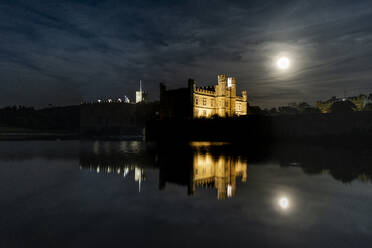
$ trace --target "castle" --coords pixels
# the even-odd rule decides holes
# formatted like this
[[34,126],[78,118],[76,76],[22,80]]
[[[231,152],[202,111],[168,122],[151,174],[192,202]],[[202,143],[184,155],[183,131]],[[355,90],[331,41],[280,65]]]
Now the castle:
[[242,96],[237,96],[236,91],[236,79],[233,77],[228,77],[225,75],[218,75],[218,84],[213,86],[201,87],[196,87],[196,81],[192,79],[189,79],[188,84],[188,88],[184,88],[173,90],[167,90],[164,84],[160,84],[160,119],[177,118],[209,118],[213,116],[228,117],[246,115],[247,113],[247,95],[246,91],[242,91]]

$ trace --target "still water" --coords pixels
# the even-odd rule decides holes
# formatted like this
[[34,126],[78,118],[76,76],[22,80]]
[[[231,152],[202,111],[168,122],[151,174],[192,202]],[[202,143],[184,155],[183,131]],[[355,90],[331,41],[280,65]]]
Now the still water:
[[313,146],[294,146],[282,144],[270,147],[251,148],[237,147],[224,143],[195,142],[188,144],[162,146],[135,141],[110,142],[98,141],[17,141],[0,143],[0,247],[372,247],[372,149],[348,149]]

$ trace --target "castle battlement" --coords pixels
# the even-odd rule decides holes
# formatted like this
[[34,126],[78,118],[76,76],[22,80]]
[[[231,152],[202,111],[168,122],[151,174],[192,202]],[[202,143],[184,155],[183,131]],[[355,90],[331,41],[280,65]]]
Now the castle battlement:
[[236,100],[241,101],[246,101],[246,97],[242,96],[236,96]]
[[197,93],[209,95],[211,96],[215,96],[216,94],[216,92],[215,91],[210,89],[210,87],[201,88],[200,86],[200,88],[196,88],[194,92]]

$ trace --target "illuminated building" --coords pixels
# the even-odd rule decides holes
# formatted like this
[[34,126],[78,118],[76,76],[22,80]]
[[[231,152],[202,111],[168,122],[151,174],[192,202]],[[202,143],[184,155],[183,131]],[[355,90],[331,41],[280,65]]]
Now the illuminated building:
[[[210,147],[214,147],[226,145],[224,142],[191,142],[192,149],[183,154],[182,158],[176,153],[169,155],[167,152],[165,157],[162,151],[154,156],[149,154],[143,153],[136,155],[132,154],[128,156],[128,152],[132,152],[138,149],[139,142],[123,142],[119,150],[116,146],[110,147],[110,143],[104,143],[94,142],[90,148],[80,150],[80,169],[99,174],[108,174],[120,176],[128,180],[133,180],[138,183],[138,191],[142,191],[142,186],[146,179],[146,171],[151,170],[155,168],[159,168],[159,189],[164,189],[167,183],[187,186],[188,194],[192,194],[203,188],[207,188],[211,189],[215,192],[218,199],[225,199],[235,196],[238,178],[245,183],[247,179],[247,161],[238,156],[226,155],[211,150],[205,151]],[[176,162],[177,166],[174,166]]]
[[147,93],[148,92],[143,91],[142,88],[142,82],[140,79],[140,87],[139,91],[136,91],[136,103],[146,102],[144,101],[146,101]]
[[242,95],[238,96],[236,93],[236,79],[233,77],[228,77],[225,75],[218,75],[218,84],[213,86],[203,87],[197,87],[195,80],[189,78],[188,88],[184,88],[172,90],[166,90],[165,84],[161,84],[160,89],[160,119],[177,118],[209,118],[213,116],[227,117],[246,115],[247,113],[247,95],[246,91],[242,91]]

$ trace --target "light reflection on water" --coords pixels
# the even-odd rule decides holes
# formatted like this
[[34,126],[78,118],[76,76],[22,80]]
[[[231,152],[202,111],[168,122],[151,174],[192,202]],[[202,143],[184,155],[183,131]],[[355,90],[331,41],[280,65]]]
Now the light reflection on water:
[[[207,149],[216,146],[222,146],[228,144],[221,142],[192,142],[190,145],[191,151],[181,154],[191,157],[190,164],[180,165],[189,172],[186,176],[191,178],[187,186],[191,195],[199,188],[209,188],[217,190],[217,199],[226,199],[234,196],[236,192],[236,181],[239,177],[243,183],[247,181],[247,162],[239,156],[235,157],[231,155],[221,154],[213,154]],[[109,149],[110,143],[105,143],[104,149],[99,150],[99,142],[93,142],[93,153],[96,159],[89,161],[89,153],[81,156],[80,163],[80,169],[86,169],[92,172],[109,174],[114,173],[119,175],[122,173],[124,178],[128,178],[128,174],[134,174],[133,180],[138,183],[139,192],[141,188],[141,184],[145,179],[145,170],[134,158],[131,162],[127,157],[118,158],[116,161],[112,161],[112,154],[113,150]],[[140,142],[135,141],[133,142],[121,142],[119,146],[121,152],[127,153],[135,151],[139,152],[142,148]],[[164,169],[170,173],[167,177],[172,177],[172,170]],[[104,160],[110,156],[111,161]],[[88,157],[88,161],[85,159],[82,157]],[[164,167],[160,165],[160,170]],[[173,178],[168,181],[173,182]],[[164,166],[173,166],[167,164]],[[161,182],[164,184],[167,182]]]
[[227,241],[234,247],[258,246],[273,247],[368,247],[372,240],[371,210],[372,206],[371,169],[372,159],[367,151],[327,150],[322,147],[294,147],[263,150],[236,149],[232,144],[220,143],[196,142],[187,145],[159,146],[136,141],[120,142],[87,141],[83,142],[28,142],[0,143],[0,179],[2,183],[0,211],[8,214],[0,216],[1,247],[60,247],[113,246],[148,247],[154,245],[169,247],[224,247]]
[[214,157],[209,153],[207,152],[203,154],[198,150],[193,154],[192,187],[193,191],[195,191],[197,187],[209,187],[217,189],[217,199],[224,199],[228,197],[233,197],[236,192],[236,183],[237,177],[240,177],[242,182],[246,182],[247,178],[247,163],[240,158],[234,158],[231,156],[221,155]]

